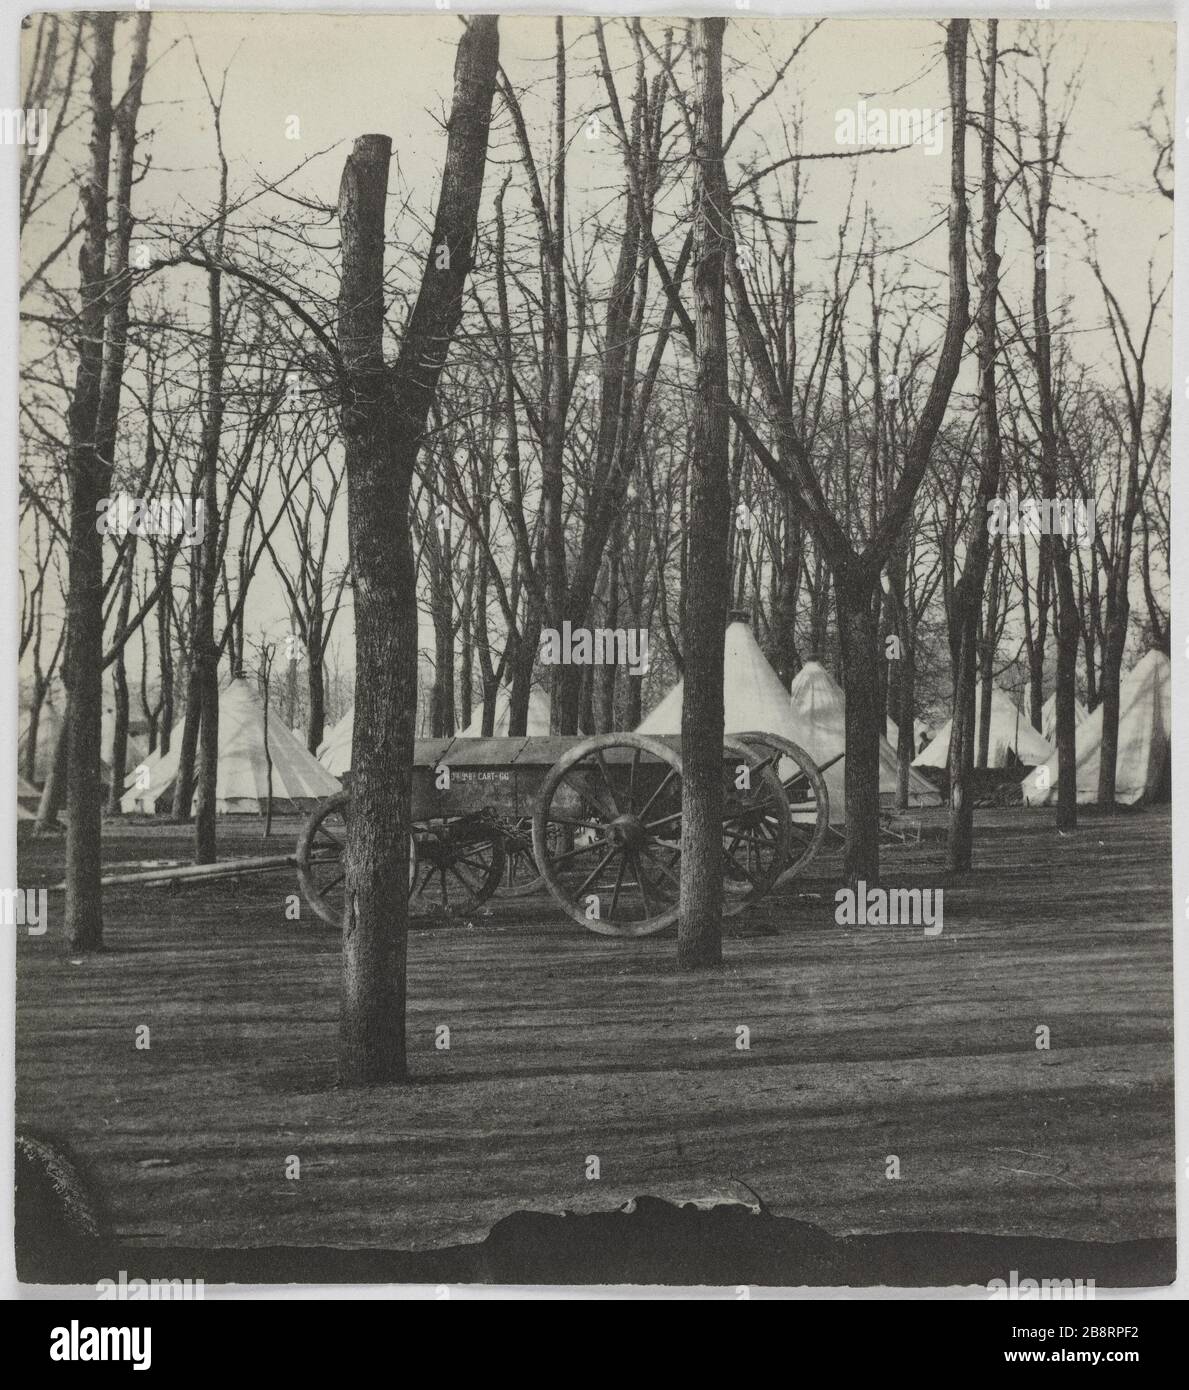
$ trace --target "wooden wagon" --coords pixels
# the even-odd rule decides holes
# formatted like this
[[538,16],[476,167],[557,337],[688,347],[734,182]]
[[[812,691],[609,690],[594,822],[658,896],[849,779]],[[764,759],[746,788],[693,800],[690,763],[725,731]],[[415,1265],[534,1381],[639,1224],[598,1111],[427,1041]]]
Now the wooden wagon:
[[[522,895],[545,885],[566,914],[591,931],[614,936],[649,935],[675,922],[679,909],[682,802],[681,738],[617,733],[605,735],[421,739],[415,745],[409,882],[415,905],[443,910],[471,910],[495,894]],[[799,746],[759,731],[724,740],[722,765],[724,792],[722,861],[727,909],[732,914],[808,864],[826,836],[830,814],[825,783],[811,758]],[[296,861],[303,892],[318,915],[335,926],[341,922],[350,793],[346,791],[322,804],[306,822],[297,846]]]

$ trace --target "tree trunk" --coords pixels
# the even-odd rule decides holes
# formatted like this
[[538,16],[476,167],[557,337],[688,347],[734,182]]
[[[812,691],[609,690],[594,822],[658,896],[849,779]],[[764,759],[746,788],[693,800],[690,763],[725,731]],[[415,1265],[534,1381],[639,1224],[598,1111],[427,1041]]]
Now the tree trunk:
[[113,126],[112,73],[115,14],[108,12],[88,17],[93,32],[90,163],[81,195],[84,224],[80,256],[80,295],[78,359],[75,387],[68,412],[69,446],[67,465],[70,500],[69,531],[69,582],[64,674],[69,692],[66,765],[66,805],[67,809],[65,931],[69,951],[102,950],[101,831],[100,761],[103,647],[103,577],[102,538],[96,526],[98,503],[109,493],[110,467],[98,450],[104,347],[109,175]]
[[[498,28],[494,15],[470,18],[458,48],[444,172],[431,245],[396,367],[390,371],[383,358],[385,202],[392,142],[380,134],[360,137],[347,161],[338,195],[343,257],[337,321],[344,382],[342,418],[348,486],[349,541],[353,564],[356,635],[356,696],[343,932],[343,989],[339,1060],[341,1079],[349,1086],[401,1081],[407,1077],[405,1027],[411,772],[417,701],[417,633],[416,574],[408,512],[410,481],[442,369],[462,312],[462,298],[472,259],[498,63]],[[436,252],[445,247],[445,266]]]
[[308,700],[307,749],[315,756],[325,737],[325,670],[323,625],[320,607],[316,605],[310,621],[310,638],[307,654],[307,696]]
[[724,637],[729,594],[728,541],[730,523],[728,373],[725,309],[725,266],[729,201],[722,150],[722,50],[725,19],[704,17],[691,22],[696,104],[695,148],[694,283],[696,328],[693,449],[690,466],[689,571],[683,640],[684,674],[682,721],[683,782],[678,963],[684,970],[721,963],[723,775],[722,770]]
[[873,615],[870,591],[865,585],[853,589],[844,575],[835,576],[839,623],[839,638],[844,670],[845,716],[845,743],[844,778],[846,823],[845,828],[844,875],[852,889],[861,878],[872,887],[878,878],[879,854],[879,743],[885,707],[880,700],[877,677],[880,652],[877,621]]
[[[116,637],[116,654],[113,666],[113,685],[114,717],[112,743],[109,752],[110,781],[108,801],[108,813],[119,816],[127,768],[127,761],[130,702],[125,655],[125,648],[132,595],[133,569],[132,554],[129,554],[122,578]],[[130,541],[130,547],[134,548],[134,542]]]
[[[998,63],[997,21],[988,21],[984,85],[981,228],[982,278],[977,316],[980,424],[980,476],[972,516],[972,527],[965,567],[954,593],[955,628],[950,647],[956,653],[949,761],[951,811],[948,834],[948,863],[952,871],[965,871],[971,868],[973,848],[973,790],[975,694],[979,649],[978,615],[982,606],[989,551],[988,505],[998,494],[1002,460],[1001,436],[998,416],[996,362],[999,258],[996,246],[997,216],[995,165],[996,84]],[[990,700],[984,697],[984,709],[989,717]],[[965,133],[955,129],[952,137],[959,140]]]

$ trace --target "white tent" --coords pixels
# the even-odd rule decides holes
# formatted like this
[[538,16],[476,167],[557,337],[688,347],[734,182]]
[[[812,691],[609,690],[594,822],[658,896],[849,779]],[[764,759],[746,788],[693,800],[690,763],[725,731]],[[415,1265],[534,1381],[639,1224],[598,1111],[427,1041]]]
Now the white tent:
[[[1042,709],[1042,734],[1056,747],[1056,692],[1054,692],[1045,703]],[[1075,697],[1075,724],[1079,725],[1087,718],[1087,712],[1084,706]]]
[[[1118,740],[1116,759],[1116,802],[1128,806],[1152,798],[1160,789],[1166,771],[1170,745],[1171,715],[1171,669],[1168,657],[1157,651],[1148,652],[1121,683]],[[1078,727],[1076,733],[1076,779],[1078,803],[1088,803],[1096,801],[1101,751],[1103,711],[1101,704]],[[1043,805],[1055,799],[1057,790],[1057,759],[1055,754],[1026,777],[1021,787],[1026,804]]]
[[[548,735],[550,731],[551,700],[548,692],[533,686],[530,690],[526,730],[527,736]],[[507,737],[510,723],[511,691],[505,686],[497,695],[492,736]],[[458,735],[465,738],[477,738],[482,736],[483,707],[481,701],[470,722]]]
[[[927,737],[927,726],[923,720],[914,719],[914,753],[922,747],[922,739]],[[887,728],[886,737],[894,752],[898,746],[899,728],[896,722],[889,717],[886,722]]]
[[[1046,762],[1054,751],[1049,741],[1036,731],[1010,696],[994,688],[992,694],[987,767],[998,768],[1006,766],[1012,753],[1024,766],[1034,766]],[[937,735],[914,760],[914,766],[943,767],[948,765],[950,735],[952,720],[947,720]],[[975,719],[976,745],[982,693],[980,686],[976,691],[976,714]]]
[[328,731],[318,750],[318,759],[322,766],[336,778],[340,778],[350,770],[351,763],[354,716],[354,705],[352,705],[343,717]]
[[[798,740],[821,766],[845,751],[845,696],[843,690],[820,663],[809,660],[793,680],[790,695],[792,707],[801,736]],[[898,784],[898,756],[888,740],[882,737],[879,741],[880,774],[879,779],[881,797],[894,802]],[[941,799],[937,789],[921,775],[909,769],[908,801],[911,806],[940,805]],[[827,771],[826,778],[830,793],[832,813],[835,800],[843,806],[845,765],[843,760],[834,763]]]
[[[101,755],[105,767],[110,767],[114,739],[116,715],[114,701],[105,698],[102,712],[101,725]],[[147,755],[147,738],[132,729],[130,721],[127,737],[125,766],[130,769],[139,764]]]
[[[219,699],[219,759],[216,788],[216,811],[226,814],[260,813],[265,805],[269,784],[267,762],[271,760],[271,788],[275,810],[306,810],[340,790],[339,782],[306,749],[277,716],[268,718],[267,759],[264,732],[265,709],[253,683],[242,677],[232,680]],[[121,801],[123,811],[150,813],[171,793],[176,776],[181,744],[179,737],[167,757],[148,760],[147,779],[133,770]]]
[[[820,666],[815,665],[835,692],[829,703],[832,711],[827,715],[824,700],[817,700],[817,714],[795,704],[762,652],[748,623],[736,620],[726,627],[724,682],[725,730],[728,734],[754,731],[776,733],[800,745],[820,766],[843,753],[845,747],[837,712],[843,707],[842,693]],[[638,727],[638,733],[671,734],[680,733],[683,686],[680,680]],[[844,760],[840,758],[824,774],[830,796],[831,821],[840,822],[845,819]],[[938,804],[939,796],[919,775],[913,778],[912,804]],[[882,745],[890,761],[890,779],[881,765],[881,794],[894,795],[896,788],[896,758],[886,744]],[[801,684],[811,706],[822,689],[811,672]]]

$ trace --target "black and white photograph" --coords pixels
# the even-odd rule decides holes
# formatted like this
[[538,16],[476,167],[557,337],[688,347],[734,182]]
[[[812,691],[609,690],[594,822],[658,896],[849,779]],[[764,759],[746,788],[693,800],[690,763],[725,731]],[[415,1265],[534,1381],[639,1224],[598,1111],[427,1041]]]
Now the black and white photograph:
[[[0,113],[9,172],[12,422],[4,469],[10,538],[5,922],[15,1073],[10,1111],[16,1296],[184,1302],[252,1289],[379,1287],[431,1299],[534,1290],[617,1298],[922,1296],[1058,1304],[1053,1316],[1112,1291],[1167,1291],[1177,1281],[1174,1047],[1174,773],[1173,667],[1187,651],[1174,600],[1173,422],[1186,407],[1173,364],[1177,25],[1118,6],[1087,18],[1048,2],[914,17],[792,14],[740,0],[667,13],[484,10],[431,0],[420,13],[137,4],[4,15],[21,67],[16,106]],[[54,1330],[50,1361],[140,1358],[76,1322]],[[1065,1360],[1140,1359],[1087,1331]]]

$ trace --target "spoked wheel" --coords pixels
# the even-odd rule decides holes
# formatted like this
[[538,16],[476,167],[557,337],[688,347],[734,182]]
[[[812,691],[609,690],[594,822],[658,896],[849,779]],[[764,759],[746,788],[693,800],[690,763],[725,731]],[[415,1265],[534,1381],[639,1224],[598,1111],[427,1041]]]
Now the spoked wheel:
[[757,732],[738,735],[741,741],[761,751],[765,765],[775,769],[785,793],[790,815],[790,828],[788,860],[777,879],[778,883],[786,882],[806,868],[820,850],[829,829],[829,795],[825,780],[816,763],[802,747],[779,735]]
[[485,817],[443,817],[418,823],[415,834],[416,862],[411,893],[414,906],[448,912],[469,912],[487,900],[500,884],[505,868],[504,834],[502,828]]
[[724,741],[724,808],[723,833],[724,915],[733,915],[766,893],[780,877],[790,849],[791,819],[787,796],[767,750],[730,737]]
[[306,822],[299,837],[296,854],[299,882],[306,900],[320,918],[329,925],[341,927],[344,907],[345,853],[348,821],[349,793],[344,790],[320,804]]
[[537,864],[551,892],[569,916],[589,930],[611,936],[639,936],[658,932],[677,920],[680,888],[681,765],[680,756],[659,740],[631,733],[597,735],[568,752],[551,768],[541,786],[533,822],[533,846]]
[[502,898],[517,898],[529,896],[543,886],[545,881],[537,865],[533,850],[531,817],[524,817],[511,826],[505,826],[504,831],[505,864],[502,879],[494,894]]
[[[317,807],[302,829],[296,852],[299,882],[306,900],[323,921],[336,928],[342,926],[345,892],[345,854],[350,798],[350,793],[344,790]],[[417,861],[415,842],[409,838],[409,885],[412,892]]]

